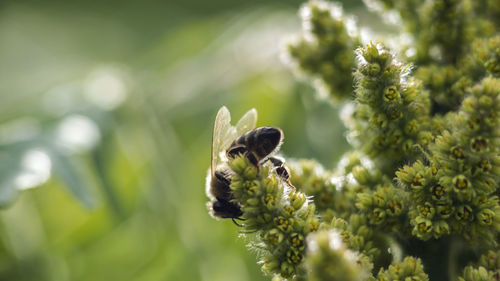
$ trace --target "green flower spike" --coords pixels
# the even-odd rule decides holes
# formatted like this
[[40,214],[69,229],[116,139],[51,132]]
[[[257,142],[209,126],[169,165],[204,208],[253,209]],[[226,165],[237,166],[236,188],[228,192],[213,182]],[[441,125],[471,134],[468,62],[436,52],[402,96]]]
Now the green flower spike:
[[403,161],[413,159],[419,152],[413,148],[416,144],[425,147],[430,139],[430,134],[427,124],[429,100],[426,93],[422,91],[420,82],[408,78],[410,66],[399,63],[393,54],[384,49],[379,45],[370,44],[363,48],[358,50],[358,65],[355,75],[356,79],[355,96],[359,104],[355,109],[356,115],[367,116],[367,121],[358,120],[361,124],[352,127],[358,143],[362,144],[362,149],[380,165],[381,170],[385,171],[391,177],[395,167]]
[[308,244],[305,264],[308,281],[357,281],[374,280],[370,273],[373,266],[363,255],[357,254],[347,249],[343,243],[341,236],[338,232],[331,230],[323,230],[316,233],[309,235],[307,240]]
[[352,86],[352,77],[351,72],[355,64],[355,57],[353,51],[360,43],[354,29],[355,25],[353,19],[347,18],[342,15],[342,8],[337,4],[333,4],[321,1],[309,1],[301,10],[301,14],[305,31],[301,38],[296,42],[288,46],[289,54],[298,65],[299,69],[316,81],[320,89],[324,88],[327,94],[335,101],[339,101],[351,98]]
[[258,249],[262,253],[261,260],[263,271],[268,274],[278,275],[284,278],[291,278],[300,274],[299,268],[305,255],[305,236],[319,228],[319,221],[315,214],[315,206],[312,202],[308,202],[307,198],[303,193],[290,189],[266,166],[261,166],[259,170],[244,157],[237,157],[228,163],[234,174],[231,179],[231,187],[234,197],[233,201],[239,204],[243,212],[244,224],[244,233],[255,233],[257,238],[252,245],[258,245]]

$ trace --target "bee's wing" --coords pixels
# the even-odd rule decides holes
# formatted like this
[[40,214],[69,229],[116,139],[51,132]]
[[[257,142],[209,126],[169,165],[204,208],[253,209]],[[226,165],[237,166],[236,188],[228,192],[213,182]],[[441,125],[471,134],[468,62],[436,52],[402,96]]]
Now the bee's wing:
[[257,113],[256,109],[252,108],[254,109],[249,110],[238,122],[235,127],[236,129],[236,137],[238,137],[251,130],[255,128],[257,119]]
[[230,124],[231,119],[229,110],[224,106],[219,109],[217,113],[215,120],[212,138],[211,172],[212,176],[217,166],[220,161],[220,153],[224,146],[227,142],[227,138],[233,135],[232,131],[236,131]]
[[231,126],[226,130],[222,140],[222,144],[220,153],[219,157],[224,157],[225,151],[231,144],[235,139],[247,132],[255,128],[257,116],[257,112],[254,108],[245,113],[235,126]]

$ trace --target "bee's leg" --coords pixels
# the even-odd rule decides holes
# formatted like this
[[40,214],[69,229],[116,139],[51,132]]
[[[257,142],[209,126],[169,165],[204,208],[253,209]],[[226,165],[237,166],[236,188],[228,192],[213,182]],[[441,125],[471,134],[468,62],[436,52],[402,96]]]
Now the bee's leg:
[[254,154],[252,152],[248,151],[246,151],[245,156],[252,164],[258,168],[259,164],[258,166],[258,161]]
[[238,226],[240,227],[244,227],[244,225],[242,225],[235,221],[237,220],[235,219],[243,221],[246,220],[238,217],[236,218],[232,218],[233,223]]
[[238,155],[245,155],[249,152],[248,151],[245,146],[237,146],[232,148],[226,152],[228,158],[233,159]]
[[295,190],[295,188],[291,183],[289,180],[290,176],[287,170],[284,165],[283,161],[282,161],[279,159],[274,157],[270,157],[266,160],[269,161],[273,164],[273,165],[277,175],[291,188]]

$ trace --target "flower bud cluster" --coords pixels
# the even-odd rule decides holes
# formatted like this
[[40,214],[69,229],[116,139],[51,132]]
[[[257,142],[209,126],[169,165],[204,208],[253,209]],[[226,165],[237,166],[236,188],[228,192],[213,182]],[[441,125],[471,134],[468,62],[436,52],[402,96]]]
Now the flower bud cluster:
[[[381,47],[370,43],[364,48],[358,50],[358,65],[356,73],[356,87],[355,91],[356,99],[360,104],[355,109],[360,115],[369,117],[363,126],[353,126],[359,130],[356,134],[363,145],[362,149],[376,161],[382,171],[386,171],[391,177],[395,167],[402,162],[413,158],[416,154],[415,145],[425,146],[431,141],[432,137],[428,127],[429,101],[427,94],[421,90],[420,84],[416,81],[406,79],[409,69],[409,65],[403,65],[396,60],[395,56]],[[365,120],[356,120],[360,123]]]
[[325,171],[323,167],[320,164],[313,160],[292,160],[287,162],[288,167],[290,168],[291,178],[296,189],[310,196],[316,206],[316,211],[320,216],[321,222],[331,222],[334,217],[338,217],[342,214],[352,210],[352,204],[345,196],[344,192],[341,192],[339,184],[336,185],[332,180],[332,176],[330,172]]
[[424,270],[423,266],[420,260],[412,257],[407,257],[402,261],[390,266],[387,270],[382,270],[378,273],[377,280],[384,281],[397,281],[401,280],[424,281],[430,280]]
[[432,94],[432,99],[434,103],[433,109],[433,113],[443,113],[452,110],[456,110],[459,106],[464,97],[466,88],[472,84],[471,80],[468,76],[464,76],[461,70],[457,69],[454,65],[448,64],[443,65],[433,64],[429,64],[431,65],[419,67],[415,74],[415,76],[423,82],[423,86]]
[[480,84],[472,88],[468,97],[464,100],[459,112],[451,119],[454,124],[465,124],[458,127],[451,133],[445,130],[430,147],[430,151],[434,156],[429,166],[418,161],[411,166],[406,166],[396,173],[398,180],[406,185],[411,195],[410,217],[413,227],[413,234],[421,239],[426,240],[432,237],[438,238],[451,233],[459,233],[468,238],[480,239],[485,243],[495,243],[497,233],[500,229],[500,208],[497,195],[500,178],[500,133],[498,129],[500,125],[500,80],[492,78],[485,78]]
[[410,33],[414,40],[410,46],[404,46],[407,50],[399,50],[408,55],[409,60],[419,67],[414,76],[421,80],[425,89],[429,91],[433,103],[432,107],[433,113],[445,113],[451,110],[456,110],[464,96],[466,88],[470,87],[484,78],[483,71],[477,67],[470,70],[470,66],[477,66],[473,58],[467,55],[478,50],[478,44],[471,43],[474,39],[494,36],[500,27],[500,5],[498,0],[482,0],[478,1],[462,0],[435,0],[431,1],[411,0],[364,0],[372,6],[377,7],[382,13],[382,17],[386,17],[388,10],[397,11],[406,31]]
[[339,231],[343,242],[349,249],[354,250],[363,254],[370,258],[371,260],[375,260],[380,257],[381,252],[374,241],[374,232],[373,228],[369,227],[366,216],[358,214],[351,214],[348,219],[348,223],[346,220],[338,218],[332,220],[331,227]]
[[471,25],[470,20],[472,13],[472,8],[465,0],[436,0],[426,2],[421,6],[420,17],[422,26],[418,32],[417,45],[417,63],[424,63],[429,60],[443,63],[455,63],[464,52],[473,35],[468,27]]
[[308,281],[357,281],[374,280],[370,272],[374,265],[364,256],[353,252],[346,248],[342,240],[342,235],[334,230],[321,230],[308,236],[307,241],[307,253],[305,263]]
[[403,233],[405,225],[400,222],[404,222],[407,215],[407,207],[406,192],[400,188],[392,185],[379,185],[375,190],[371,190],[358,194],[356,203],[356,207],[361,210],[368,220],[369,225],[375,226],[379,229],[395,233]]
[[500,251],[489,251],[489,252],[481,256],[479,261],[478,266],[469,266],[465,267],[464,271],[462,276],[457,279],[460,281],[495,281],[500,280]]
[[355,65],[355,57],[352,51],[359,45],[359,40],[354,30],[355,26],[354,21],[343,16],[341,7],[321,1],[310,1],[302,8],[301,13],[303,19],[304,33],[300,39],[288,46],[288,53],[297,63],[301,71],[316,80],[320,87],[325,89],[328,95],[335,101],[351,98],[352,86],[352,76],[351,72]]
[[479,75],[483,76],[486,74],[493,76],[500,79],[500,35],[496,35],[486,39],[482,38],[476,39],[472,44],[472,56],[468,59],[472,60],[473,68],[468,70],[470,75],[479,76]]
[[315,214],[315,205],[307,200],[306,194],[286,188],[285,184],[271,172],[267,166],[262,166],[258,169],[244,157],[237,157],[228,163],[234,174],[231,179],[231,187],[234,197],[234,201],[240,204],[243,215],[245,233],[256,233],[260,250],[264,250],[261,259],[263,271],[269,274],[279,275],[284,278],[290,278],[296,275],[304,256],[306,244],[305,239],[308,233],[315,231],[319,226],[319,221]]
[[478,26],[478,29],[482,27],[483,29],[490,28],[498,30],[500,26],[500,2],[496,0],[482,0],[478,1],[470,1],[476,13],[477,20],[483,25]]

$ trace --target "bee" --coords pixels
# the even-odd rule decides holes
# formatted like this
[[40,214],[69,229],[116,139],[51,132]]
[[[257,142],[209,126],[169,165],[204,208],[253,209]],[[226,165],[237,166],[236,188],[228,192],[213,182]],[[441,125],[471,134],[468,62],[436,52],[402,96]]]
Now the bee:
[[227,157],[231,159],[240,154],[244,155],[252,164],[258,168],[261,165],[268,161],[273,165],[277,175],[294,190],[294,186],[289,182],[289,173],[284,165],[284,161],[276,157],[272,156],[280,147],[283,142],[283,133],[279,128],[271,127],[259,127],[248,132],[242,135],[232,142],[226,151]]
[[237,203],[231,202],[234,198],[230,188],[232,171],[224,161],[227,157],[226,152],[226,148],[239,136],[255,128],[257,117],[257,113],[255,109],[248,111],[238,122],[235,127],[230,124],[231,117],[228,109],[224,105],[217,113],[213,129],[211,155],[211,164],[209,176],[207,178],[206,194],[211,200],[208,204],[211,215],[216,218],[231,218],[236,225],[240,226],[235,220],[243,220],[241,217],[243,213]]
[[279,148],[283,140],[283,133],[280,129],[273,127],[263,127],[255,128],[257,119],[257,113],[255,109],[250,110],[239,120],[235,126],[230,125],[230,112],[224,105],[218,112],[215,120],[212,138],[211,164],[210,171],[207,180],[206,192],[211,201],[206,205],[209,207],[211,215],[216,218],[231,218],[236,225],[241,226],[235,220],[245,220],[241,218],[243,213],[239,205],[233,202],[234,197],[230,189],[231,177],[234,172],[230,169],[225,160],[233,158],[240,154],[245,156],[256,168],[268,161],[273,165],[277,175],[285,181],[289,186],[293,187],[289,181],[289,174],[282,160],[272,156]]

